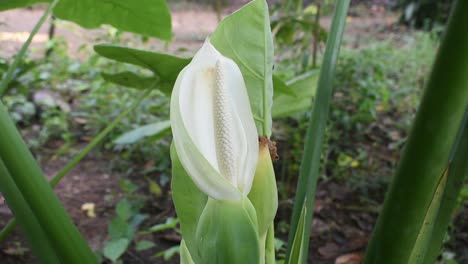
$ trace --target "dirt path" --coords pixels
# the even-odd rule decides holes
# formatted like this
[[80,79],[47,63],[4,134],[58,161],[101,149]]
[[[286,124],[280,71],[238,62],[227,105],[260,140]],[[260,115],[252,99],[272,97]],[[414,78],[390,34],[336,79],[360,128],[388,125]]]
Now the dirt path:
[[[173,53],[184,53],[191,54],[199,48],[208,34],[214,31],[218,22],[215,13],[210,9],[193,6],[184,10],[179,7],[172,12],[172,20],[174,36],[174,41],[166,47],[164,42],[153,38],[146,47],[156,50],[162,50]],[[42,14],[44,10],[35,8],[37,9],[23,9],[0,12],[0,58],[8,58],[17,52]],[[349,42],[352,43],[364,38],[378,35],[385,28],[393,24],[396,20],[396,16],[381,9],[371,10],[365,17],[357,16],[349,16],[345,35]],[[64,37],[68,42],[70,56],[79,56],[77,50],[84,44],[96,44],[103,41],[95,41],[98,37],[103,35],[109,27],[105,26],[95,30],[86,30],[81,28],[76,24],[64,21],[58,21],[56,32],[56,36]],[[46,22],[32,41],[31,51],[43,51],[39,54],[43,54],[44,46],[48,39],[48,31],[50,26],[50,22]],[[321,23],[325,28],[329,28],[331,21],[331,17],[323,17]],[[387,31],[382,38],[387,38],[392,37],[392,34]],[[227,8],[224,13],[233,12],[232,8]]]
[[[210,32],[214,30],[217,24],[217,20],[216,16],[212,11],[200,8],[194,10],[180,11],[176,11],[172,13],[172,20],[174,36],[174,41],[169,45],[168,52],[173,52],[180,51],[182,48],[191,51],[196,50]],[[4,12],[0,12],[0,58],[8,58],[17,52],[44,11],[40,9],[19,9]],[[56,36],[60,36],[65,38],[69,46],[69,52],[71,56],[77,55],[77,49],[84,44],[90,44],[97,43],[96,38],[104,34],[109,27],[104,27],[94,30],[86,30],[81,28],[76,24],[64,21],[58,21],[56,31]],[[48,32],[50,25],[50,19],[41,28],[34,38],[31,46],[32,50],[43,50],[44,46],[48,39]],[[159,50],[164,49],[164,42],[154,39],[152,39],[149,46]]]

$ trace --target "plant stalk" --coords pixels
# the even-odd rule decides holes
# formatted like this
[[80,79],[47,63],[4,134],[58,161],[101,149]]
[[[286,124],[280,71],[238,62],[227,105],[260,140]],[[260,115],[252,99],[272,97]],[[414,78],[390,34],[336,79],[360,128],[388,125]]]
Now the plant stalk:
[[275,242],[274,227],[274,223],[272,223],[269,228],[268,230],[266,242],[266,264],[274,264],[276,263],[275,252]]
[[5,166],[0,158],[0,191],[6,199],[8,206],[15,216],[18,216],[22,228],[25,232],[26,237],[31,248],[37,257],[40,263],[48,263],[52,264],[57,263],[61,263],[56,254],[49,239],[25,200]]
[[[321,154],[329,108],[332,95],[333,85],[333,77],[346,21],[346,17],[350,0],[337,1],[332,25],[324,56],[324,60],[320,72],[319,82],[317,88],[316,96],[312,105],[312,111],[306,135],[305,149],[301,163],[300,173],[297,188],[288,242],[288,248],[285,263],[289,263],[293,244],[296,235],[300,235],[305,238],[301,246],[301,251],[299,263],[307,263],[310,230],[313,214],[313,207],[317,183],[319,176],[319,170]],[[297,234],[298,225],[303,209],[305,203],[306,213],[304,228],[302,234]]]
[[16,69],[19,65],[27,50],[32,41],[33,38],[47,19],[50,14],[53,10],[53,9],[60,0],[54,0],[48,7],[43,14],[32,30],[29,36],[26,41],[22,46],[18,53],[16,55],[13,62],[9,67],[2,80],[0,83],[0,97],[6,92],[9,83]]
[[[62,178],[68,174],[79,162],[101,142],[120,122],[124,118],[132,111],[139,106],[144,99],[148,96],[152,89],[152,88],[143,92],[139,98],[128,108],[121,113],[103,130],[82,150],[69,162],[56,174],[50,182],[50,186],[54,187],[60,182]],[[4,228],[0,232],[0,243],[5,240],[8,235],[13,231],[16,225],[16,219],[12,218]]]
[[0,158],[11,175],[18,189],[45,232],[48,236],[57,254],[62,261],[66,263],[96,263],[97,261],[93,254],[61,204],[59,200],[46,180],[41,170],[15,126],[2,102],[0,100],[0,130],[3,134],[0,138]]
[[[435,202],[440,202],[433,200],[441,177],[445,177],[444,171],[450,167],[450,156],[465,110],[468,105],[468,34],[466,34],[466,25],[468,25],[468,1],[463,1],[456,2],[439,50],[410,134],[405,147],[399,166],[392,182],[368,248],[365,264],[407,263],[411,257],[418,255],[418,261],[411,264],[424,263],[430,263],[424,261],[431,238],[427,233],[433,230],[426,228],[428,222],[432,226],[438,217],[435,213],[435,219],[426,219],[427,214]],[[442,214],[439,209],[438,215]],[[442,213],[447,214],[449,210]]]

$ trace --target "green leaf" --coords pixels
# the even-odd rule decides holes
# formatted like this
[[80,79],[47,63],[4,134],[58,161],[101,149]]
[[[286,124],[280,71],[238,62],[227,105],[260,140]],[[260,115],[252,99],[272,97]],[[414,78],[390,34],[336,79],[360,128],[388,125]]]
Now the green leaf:
[[296,264],[300,263],[303,258],[304,252],[303,253],[304,235],[304,228],[307,210],[306,206],[306,202],[302,207],[301,213],[299,219],[298,226],[294,235],[293,241],[292,242],[291,251],[290,255],[288,259],[288,264]]
[[177,245],[160,252],[155,255],[155,257],[160,257],[162,256],[165,261],[167,261],[171,259],[174,255],[180,252],[180,247],[181,246]]
[[117,138],[114,142],[116,144],[132,144],[146,137],[152,137],[156,140],[166,135],[170,130],[170,121],[162,121],[156,123],[143,126],[137,128],[133,130],[123,134]]
[[29,6],[36,3],[43,2],[51,2],[51,0],[0,0],[0,11],[2,11],[12,9]]
[[142,234],[146,234],[163,231],[165,230],[177,228],[176,227],[179,222],[179,220],[180,219],[176,218],[169,217],[166,221],[166,222],[162,224],[158,224],[153,226],[147,230],[140,232]]
[[149,89],[155,86],[159,79],[154,76],[150,77],[139,75],[133,72],[127,71],[123,71],[125,72],[120,72],[115,74],[105,73],[100,73],[106,81],[112,82],[120,85],[139,89],[143,90],[145,89]]
[[172,175],[172,196],[178,217],[179,217],[181,224],[181,232],[190,253],[195,263],[200,263],[197,247],[197,243],[195,239],[195,234],[200,216],[206,204],[208,197],[199,190],[182,166],[178,158],[174,145],[171,145]]
[[292,96],[287,94],[281,94],[274,97],[273,107],[272,112],[272,116],[276,118],[289,116],[298,112],[304,111],[311,108],[312,100],[315,95],[319,73],[319,71],[315,70],[310,72],[303,74],[285,83],[293,92],[296,96]]
[[[295,200],[288,243],[288,249],[286,259],[290,261],[294,239],[300,227],[301,215],[304,206],[306,206],[306,212],[305,223],[303,229],[303,235],[305,238],[301,246],[302,250],[298,262],[290,262],[293,263],[307,263],[309,240],[311,225],[313,214],[313,206],[317,184],[320,174],[320,166],[321,154],[325,136],[325,132],[330,102],[332,97],[333,87],[333,79],[345,26],[347,13],[350,4],[350,0],[343,0],[336,3],[335,11],[322,65],[320,71],[320,75],[315,98],[315,102],[312,106],[311,118],[309,120],[308,128],[305,137],[305,144],[304,151],[301,162],[300,173],[297,187]],[[315,85],[309,88],[311,91]]]
[[269,150],[268,143],[264,141],[261,141],[258,162],[251,190],[248,197],[256,211],[259,233],[260,237],[265,236],[276,215],[278,204],[278,197],[275,174]]
[[182,240],[180,246],[180,263],[183,264],[194,264],[193,260],[184,240]]
[[49,238],[57,254],[62,261],[68,263],[77,263],[77,259],[86,263],[97,263],[94,255],[58,199],[51,187],[41,169],[16,128],[0,99],[0,129],[1,133],[0,140],[0,157],[26,202]]
[[126,238],[133,239],[135,235],[135,232],[133,227],[126,221],[118,217],[113,219],[109,222],[108,230],[109,236],[114,240],[121,238]]
[[150,241],[146,240],[142,240],[138,242],[135,247],[136,251],[142,251],[147,250],[152,248],[157,245],[156,244]]
[[[370,264],[410,263],[414,246],[420,238],[421,231],[424,227],[426,217],[434,205],[433,200],[443,177],[443,171],[449,166],[450,175],[452,152],[468,103],[468,38],[465,25],[468,25],[468,1],[455,1],[450,18],[430,75],[427,79],[426,87],[400,161],[391,184],[367,249],[367,253],[363,263]],[[448,209],[453,207],[457,200],[443,201],[443,218],[447,219]],[[462,160],[461,173],[466,167],[466,155]],[[447,222],[439,222],[437,228],[447,227]],[[434,263],[434,259],[426,261],[423,257],[419,263]],[[462,184],[459,178],[454,183],[451,179],[448,186],[455,184]],[[440,243],[444,236],[436,235],[438,240],[431,243]],[[456,191],[451,186],[447,191]],[[430,252],[434,258],[436,253]],[[437,251],[437,247],[432,250]]]
[[440,206],[444,191],[447,181],[448,172],[448,168],[446,168],[440,177],[439,176],[440,180],[434,193],[434,195],[425,213],[423,223],[418,233],[414,244],[412,248],[408,263],[423,263],[430,241],[434,226]]
[[465,194],[463,194],[464,181],[468,178],[468,166],[466,166],[466,162],[468,155],[468,107],[465,112],[465,116],[458,133],[457,140],[452,150],[452,157],[448,169],[448,176],[446,185],[437,217],[434,224],[434,227],[425,259],[423,263],[430,263],[434,262],[439,254],[450,223],[454,212],[458,206],[458,202],[459,197],[468,196],[468,188],[465,186]]
[[291,96],[296,96],[296,93],[281,79],[277,76],[273,75],[273,79],[274,95],[274,99],[279,95],[283,94]]
[[[40,262],[41,263],[49,263],[53,264],[61,262],[56,254],[52,244],[49,240],[49,238],[43,229],[40,225],[31,209],[16,185],[10,174],[0,158],[0,192],[6,200],[10,209],[16,217],[25,235],[30,246]],[[1,235],[0,245],[4,237]]]
[[[156,37],[165,40],[171,40],[172,36],[171,21],[170,11],[165,0],[134,0],[130,1],[124,0],[108,0],[104,1],[94,0],[60,0],[54,11],[54,15],[59,18],[65,20],[72,21],[85,28],[96,28],[104,24],[108,24],[125,31],[132,32],[148,36]],[[28,6],[35,3],[44,2],[51,2],[51,0],[0,0],[0,11]]]
[[125,221],[129,219],[133,214],[134,210],[133,212],[132,206],[130,203],[127,199],[123,199],[121,200],[120,200],[116,207],[116,212],[118,217]]
[[109,241],[105,246],[103,250],[103,252],[104,256],[114,262],[122,256],[122,255],[127,249],[130,243],[130,240],[125,238],[119,238],[121,239],[113,240]]
[[196,241],[201,261],[194,261],[198,263],[228,264],[251,263],[260,263],[260,245],[258,233],[255,209],[247,198],[239,201],[223,200],[217,200],[209,198],[207,203],[200,217],[196,232]]
[[75,22],[85,28],[96,28],[103,24],[108,24],[123,30],[140,34],[159,38],[165,40],[169,40],[172,38],[171,25],[171,18],[169,9],[165,0],[108,0],[104,1],[94,0],[61,0],[54,10],[54,15],[58,18]]
[[271,119],[271,111],[273,95],[272,66],[273,68],[273,44],[270,26],[268,6],[265,0],[255,0],[246,5],[231,15],[225,18],[218,26],[216,30],[211,37],[210,41],[223,55],[235,61],[241,70],[246,84],[253,113],[256,123],[258,134],[269,137],[271,133],[272,120]]
[[191,60],[190,58],[181,58],[166,54],[152,52],[144,50],[130,48],[122,46],[106,44],[95,45],[94,50],[101,56],[121,62],[136,65],[151,70],[154,74],[160,81],[158,84],[157,88],[166,93],[170,94],[176,79],[179,73]]
[[163,193],[161,186],[155,181],[149,178],[145,177],[145,178],[149,185],[149,189],[150,193],[154,195],[158,198],[162,197]]

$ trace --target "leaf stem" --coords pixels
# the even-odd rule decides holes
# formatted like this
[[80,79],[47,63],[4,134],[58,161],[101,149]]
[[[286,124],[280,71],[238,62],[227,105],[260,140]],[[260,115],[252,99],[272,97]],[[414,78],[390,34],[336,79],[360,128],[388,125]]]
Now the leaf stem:
[[[149,89],[141,93],[143,94],[128,108],[121,113],[103,130],[82,150],[69,162],[58,172],[50,182],[50,185],[53,187],[60,182],[60,180],[70,172],[81,160],[103,140],[107,134],[119,124],[121,120],[125,117],[132,111],[139,106],[142,101],[148,96],[152,89]],[[12,218],[4,228],[0,232],[0,243],[4,241],[9,234],[13,231],[16,225],[16,219]]]
[[266,242],[266,264],[274,264],[276,263],[275,254],[275,242],[274,227],[274,223],[271,223],[271,224],[268,230]]
[[[290,258],[293,244],[296,234],[305,237],[301,246],[300,257],[297,263],[306,263],[309,241],[314,202],[317,183],[319,176],[319,170],[321,154],[329,108],[332,95],[333,81],[333,77],[346,22],[346,18],[350,0],[344,0],[336,2],[335,12],[324,56],[324,60],[321,67],[319,81],[312,108],[311,116],[306,134],[306,140],[302,159],[293,212],[288,242],[288,248],[286,258],[286,263],[290,262]],[[303,234],[298,234],[297,232],[302,210],[305,205],[306,209],[306,214],[303,231]]]
[[3,78],[0,83],[0,97],[5,93],[16,69],[19,65],[27,50],[32,41],[33,38],[47,19],[53,9],[60,0],[54,0],[48,7],[34,27],[28,37],[26,41],[22,46],[18,53],[16,55],[13,62],[9,67]]

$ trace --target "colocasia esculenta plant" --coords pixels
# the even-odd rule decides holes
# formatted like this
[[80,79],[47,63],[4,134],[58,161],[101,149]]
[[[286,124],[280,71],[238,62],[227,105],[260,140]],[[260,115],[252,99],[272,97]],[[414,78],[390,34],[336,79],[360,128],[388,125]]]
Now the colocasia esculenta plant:
[[267,139],[259,141],[244,79],[239,68],[233,60],[224,56],[212,45],[208,39],[189,64],[180,73],[175,84],[171,100],[171,123],[173,134],[173,146],[171,152],[173,164],[173,188],[175,207],[180,218],[183,238],[181,257],[182,263],[265,263],[266,237],[277,210],[277,190]]

